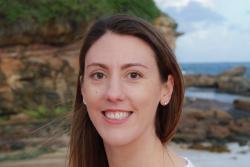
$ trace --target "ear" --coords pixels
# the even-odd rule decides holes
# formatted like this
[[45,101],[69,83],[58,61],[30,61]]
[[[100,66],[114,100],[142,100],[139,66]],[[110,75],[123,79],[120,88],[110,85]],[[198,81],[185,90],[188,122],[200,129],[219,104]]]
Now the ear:
[[168,77],[167,81],[163,83],[162,88],[161,95],[161,99],[160,101],[161,105],[166,106],[169,102],[171,98],[173,92],[174,84],[174,79],[172,75],[168,75]]

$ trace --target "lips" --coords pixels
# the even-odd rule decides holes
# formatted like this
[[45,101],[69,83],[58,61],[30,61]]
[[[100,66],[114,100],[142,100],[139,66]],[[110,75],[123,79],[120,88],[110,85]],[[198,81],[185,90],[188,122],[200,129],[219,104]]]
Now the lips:
[[127,119],[133,112],[125,110],[117,109],[110,109],[102,111],[102,113],[106,119],[111,120],[117,121],[121,121]]

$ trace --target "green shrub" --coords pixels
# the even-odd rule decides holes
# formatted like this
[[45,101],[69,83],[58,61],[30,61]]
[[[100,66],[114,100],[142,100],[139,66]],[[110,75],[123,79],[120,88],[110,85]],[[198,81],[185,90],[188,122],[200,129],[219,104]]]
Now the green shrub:
[[32,117],[32,118],[39,119],[45,119],[54,118],[68,111],[67,110],[67,109],[63,107],[58,107],[51,109],[49,109],[42,105],[41,105],[36,108],[38,109],[27,109],[23,112],[26,114]]
[[13,154],[14,155],[9,155],[3,156],[5,155],[0,156],[0,162],[2,161],[6,161],[21,160],[25,160],[37,157],[41,155],[47,153],[55,151],[51,149],[46,147],[41,147],[35,150],[25,150],[19,153]]
[[[4,0],[0,0],[0,15],[2,19],[8,23],[12,23],[24,21],[29,22],[36,22],[41,24],[50,20],[62,18],[63,19],[68,19],[73,22],[77,22],[81,21],[88,22],[93,19],[97,17],[114,14],[115,13],[127,13],[133,15],[139,16],[148,20],[151,21],[156,17],[160,15],[160,10],[156,6],[153,0],[97,0],[14,0],[8,1]],[[0,21],[1,24],[1,18]]]

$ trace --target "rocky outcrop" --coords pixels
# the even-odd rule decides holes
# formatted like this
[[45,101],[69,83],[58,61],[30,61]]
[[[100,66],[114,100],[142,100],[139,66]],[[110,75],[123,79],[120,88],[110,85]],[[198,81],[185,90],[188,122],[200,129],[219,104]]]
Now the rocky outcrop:
[[194,75],[196,74],[192,74],[188,75],[184,75],[184,80],[186,88],[187,87],[201,87],[210,88],[210,87],[212,88],[217,87],[217,81],[216,77],[215,77],[211,75],[204,75],[200,74]]
[[229,70],[221,73],[222,74],[218,74],[219,77],[225,77],[223,78],[228,77],[240,77],[244,76],[244,73],[245,75],[247,69],[245,68],[247,67],[241,66],[237,67],[236,67]]
[[156,27],[157,28],[162,32],[171,48],[174,50],[176,47],[176,38],[182,34],[177,32],[176,33],[177,23],[175,21],[168,16],[164,14],[162,14],[162,15],[155,19],[154,23],[153,23]]
[[[0,25],[2,29],[0,32],[0,47],[8,46],[23,45],[27,45],[37,43],[53,45],[58,45],[60,46],[69,44],[77,40],[81,39],[86,28],[88,27],[89,23],[83,20],[82,22],[77,23],[62,18],[58,19],[53,19],[48,22],[44,24],[40,25],[35,22],[26,23],[18,22],[12,24],[8,24]],[[163,34],[166,38],[171,48],[175,50],[176,44],[176,38],[181,34],[176,32],[177,25],[175,21],[171,18],[165,14],[162,14],[158,17],[157,17],[153,23]]]
[[250,96],[250,78],[238,77],[220,77],[217,82],[218,82],[218,91],[231,93],[244,95],[249,96]]
[[184,79],[186,87],[197,87],[214,88],[218,91],[231,93],[245,95],[250,95],[250,78],[246,78],[244,75],[246,71],[246,67],[235,67],[237,68],[230,69],[230,70],[217,75],[205,75],[199,74],[193,75],[195,74],[186,75],[185,74]]
[[[11,115],[19,113],[23,111],[35,109],[40,106],[44,106],[50,110],[52,110],[57,107],[62,107],[67,106],[71,108],[74,98],[76,79],[76,74],[78,70],[78,58],[82,41],[79,40],[74,43],[62,46],[56,46],[40,44],[34,44],[25,46],[21,45],[5,47],[0,48],[0,115]],[[49,26],[44,24],[45,27],[39,27],[39,31],[43,32],[44,37],[51,42],[53,41],[50,37],[60,40],[68,35],[66,32],[72,36],[72,32],[77,33],[74,28],[70,27],[67,23],[63,22],[61,24],[53,23]],[[175,42],[176,34],[175,30],[176,26],[175,22],[166,16],[161,16],[157,22],[156,20],[156,26],[161,29],[162,29],[165,36],[169,41],[171,47],[175,47]],[[35,30],[31,32],[36,34],[30,34],[32,38],[39,37],[39,33]],[[69,42],[72,38],[67,38]],[[20,38],[21,41],[26,41]]]
[[250,100],[248,99],[249,100],[245,99],[235,99],[233,103],[235,108],[241,110],[250,112]]
[[64,47],[55,47],[44,45],[17,46],[0,49],[1,56],[0,65],[1,82],[0,83],[0,115],[16,114],[26,110],[31,110],[43,106],[51,110],[55,109],[57,107],[64,107],[66,106],[71,107],[72,103],[76,81],[76,72],[78,69],[77,57],[79,56],[81,41]]
[[0,46],[26,45],[32,44],[35,43],[43,43],[57,45],[63,45],[68,44],[77,39],[79,39],[79,35],[83,32],[86,27],[87,24],[83,22],[77,24],[64,19],[54,19],[41,25],[40,25],[35,22],[18,22],[11,24],[7,24],[1,25],[0,38]]
[[245,118],[238,119],[234,119],[229,113],[221,110],[216,109],[206,110],[195,109],[195,108],[191,109],[186,108],[184,111],[183,117],[180,123],[175,140],[178,141],[183,141],[191,143],[209,141],[231,141],[243,143],[247,142],[250,135],[250,122],[249,117]]

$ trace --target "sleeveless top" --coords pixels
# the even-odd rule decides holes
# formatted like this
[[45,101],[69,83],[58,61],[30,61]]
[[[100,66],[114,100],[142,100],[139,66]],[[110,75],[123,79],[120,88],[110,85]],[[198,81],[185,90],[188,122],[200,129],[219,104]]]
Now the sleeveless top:
[[185,167],[195,167],[189,159],[185,157],[182,157],[186,160],[187,164]]

